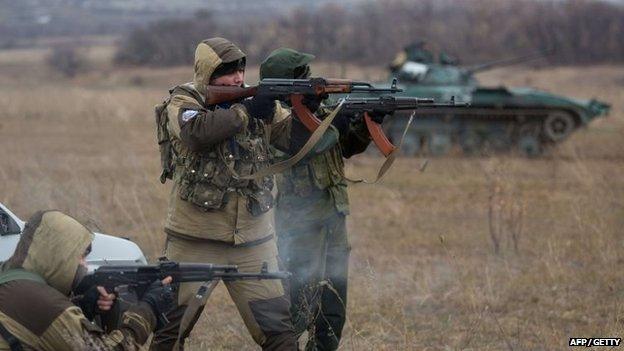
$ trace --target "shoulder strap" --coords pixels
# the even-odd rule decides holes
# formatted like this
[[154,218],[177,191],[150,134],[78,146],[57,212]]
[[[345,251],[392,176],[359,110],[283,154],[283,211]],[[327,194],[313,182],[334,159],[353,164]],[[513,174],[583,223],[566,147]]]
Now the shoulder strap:
[[23,351],[23,350],[22,346],[18,338],[16,337],[11,333],[0,323],[0,335],[7,343],[12,351]]
[[190,95],[199,102],[200,102],[201,105],[205,107],[205,100],[198,91],[193,88],[187,84],[183,84],[177,86],[170,90],[171,94],[177,87]]
[[[0,273],[0,285],[11,281],[18,280],[30,280],[40,282],[45,284],[45,280],[37,274],[27,271],[23,269],[10,269]],[[0,322],[0,335],[7,343],[12,351],[23,351],[23,348],[18,338],[9,331]]]
[[322,122],[312,134],[303,146],[295,155],[290,158],[273,164],[265,168],[260,169],[259,171],[248,176],[240,176],[234,169],[232,165],[225,161],[224,157],[221,153],[219,153],[231,174],[236,179],[248,180],[251,179],[260,179],[267,176],[271,176],[277,173],[281,173],[293,166],[306,156],[317,144],[321,139],[326,130],[330,127],[331,123],[338,114],[342,106],[342,101]]
[[45,280],[37,274],[20,268],[10,269],[0,273],[0,285],[11,281],[18,280],[29,280],[45,284]]
[[[353,179],[346,176],[343,169],[339,168],[339,174],[349,182],[352,183],[357,183],[374,184],[380,181],[391,167],[400,151],[404,140],[408,130],[411,125],[415,115],[415,110],[411,115],[404,129],[399,143],[396,148],[387,155],[385,160],[379,169],[377,175],[375,179],[371,181],[366,179],[360,178]],[[421,165],[419,169],[423,172],[429,160],[425,160]]]

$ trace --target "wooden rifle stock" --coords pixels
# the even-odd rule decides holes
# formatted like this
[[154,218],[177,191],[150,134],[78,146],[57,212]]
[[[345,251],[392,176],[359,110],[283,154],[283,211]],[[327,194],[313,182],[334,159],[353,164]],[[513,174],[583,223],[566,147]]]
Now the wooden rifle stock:
[[[239,100],[256,95],[258,91],[258,87],[257,86],[245,88],[229,86],[208,86],[206,97],[206,104],[210,105]],[[294,112],[307,129],[314,132],[321,122],[303,103],[304,95],[302,94],[292,93],[290,97]],[[324,95],[324,87],[319,87],[320,91],[319,95]],[[338,92],[343,92],[347,86],[342,86]]]
[[251,87],[222,86],[214,86],[210,85],[212,86],[208,86],[206,96],[206,104],[211,105],[240,100],[249,97],[256,95],[258,88],[257,86]]

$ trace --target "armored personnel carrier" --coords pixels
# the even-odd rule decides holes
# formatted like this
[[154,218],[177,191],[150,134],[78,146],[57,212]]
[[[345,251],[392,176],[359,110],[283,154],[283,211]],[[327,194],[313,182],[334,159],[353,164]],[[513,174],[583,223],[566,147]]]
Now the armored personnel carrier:
[[[586,125],[594,118],[607,114],[610,108],[608,104],[594,99],[584,100],[570,98],[526,87],[481,87],[475,77],[476,73],[495,67],[514,64],[535,58],[535,55],[491,62],[474,66],[459,66],[452,57],[441,53],[438,63],[431,60],[410,61],[406,56],[398,65],[395,59],[391,67],[392,75],[398,78],[404,91],[398,95],[433,98],[437,101],[449,101],[454,97],[455,101],[470,103],[468,107],[454,107],[447,109],[420,109],[416,111],[417,122],[413,123],[403,143],[403,153],[407,155],[422,153],[433,155],[442,155],[448,153],[457,144],[465,154],[476,154],[517,151],[528,156],[537,156],[549,147],[566,139],[577,129]],[[384,127],[391,139],[399,140],[405,122],[403,118],[386,119]]]

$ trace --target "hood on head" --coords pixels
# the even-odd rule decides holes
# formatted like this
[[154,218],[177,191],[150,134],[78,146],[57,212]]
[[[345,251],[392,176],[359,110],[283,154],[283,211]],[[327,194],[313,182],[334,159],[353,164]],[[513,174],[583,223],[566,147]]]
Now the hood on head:
[[273,51],[262,63],[260,67],[260,79],[269,78],[274,78],[293,79],[295,68],[309,64],[315,57],[314,55],[300,52],[293,49],[283,47]]
[[245,58],[245,54],[235,45],[227,39],[216,37],[204,40],[198,44],[195,51],[194,72],[194,86],[202,94],[206,94],[206,87],[209,83],[212,76],[217,67],[223,63],[230,63]]
[[51,286],[66,295],[70,292],[79,264],[79,260],[95,236],[83,225],[73,218],[59,211],[52,210],[50,211],[40,211],[34,214],[28,221],[12,257],[7,260],[6,268],[22,268],[38,274]]

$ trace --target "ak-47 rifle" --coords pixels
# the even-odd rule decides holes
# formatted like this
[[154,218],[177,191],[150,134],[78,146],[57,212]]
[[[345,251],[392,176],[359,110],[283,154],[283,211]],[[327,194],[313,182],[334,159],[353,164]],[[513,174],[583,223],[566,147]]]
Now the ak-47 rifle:
[[[123,306],[119,307],[119,303],[115,303],[117,310],[113,319],[118,318],[121,314],[119,309],[125,310],[129,303],[136,303],[154,281],[172,277],[172,284],[188,282],[206,282],[215,280],[232,281],[241,280],[288,279],[291,274],[283,271],[269,272],[266,263],[262,266],[261,271],[257,273],[239,272],[236,265],[219,265],[208,263],[181,263],[165,260],[160,262],[152,265],[109,265],[100,267],[82,279],[78,287],[74,290],[75,300],[79,300],[81,296],[96,286],[102,286],[109,292],[114,292],[117,297],[116,302],[120,302]],[[158,316],[159,320],[166,322],[166,317]]]
[[303,103],[304,97],[324,97],[330,94],[371,93],[392,93],[401,92],[403,89],[396,88],[396,79],[390,88],[377,88],[367,82],[355,81],[344,79],[322,78],[318,77],[306,79],[263,79],[256,86],[248,87],[218,86],[207,86],[206,103],[210,105],[239,100],[248,97],[265,94],[274,96],[276,100],[290,101],[292,107],[299,120],[312,132],[322,123]]
[[384,133],[381,125],[372,120],[369,114],[370,111],[383,111],[391,116],[395,111],[410,110],[415,110],[421,108],[438,108],[461,107],[469,106],[467,103],[457,103],[452,97],[451,101],[443,103],[437,103],[431,98],[403,97],[385,96],[374,98],[354,98],[348,97],[340,100],[338,104],[342,104],[341,112],[349,113],[355,116],[363,116],[370,135],[376,145],[387,158],[396,148],[388,139]]

